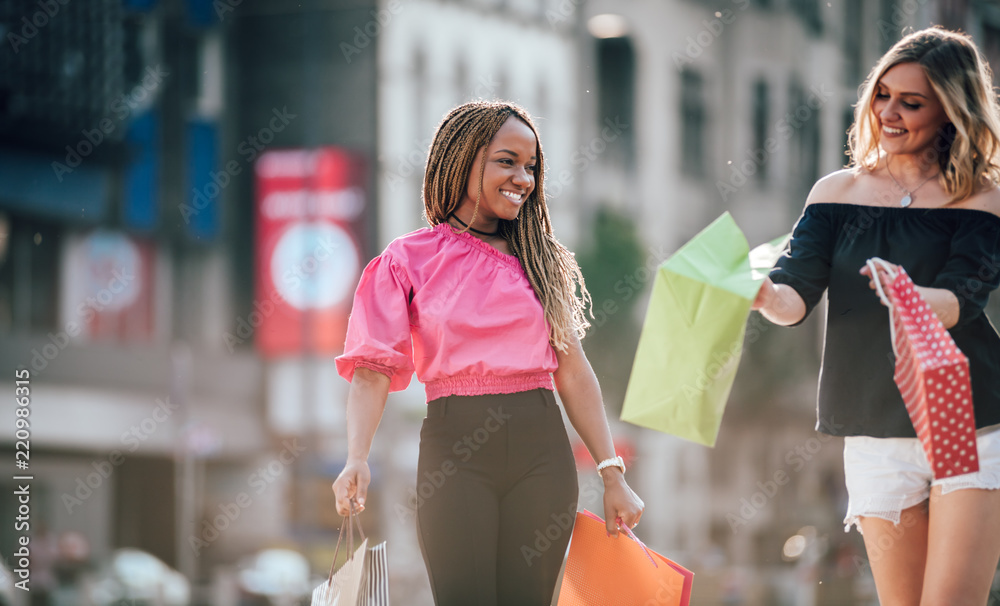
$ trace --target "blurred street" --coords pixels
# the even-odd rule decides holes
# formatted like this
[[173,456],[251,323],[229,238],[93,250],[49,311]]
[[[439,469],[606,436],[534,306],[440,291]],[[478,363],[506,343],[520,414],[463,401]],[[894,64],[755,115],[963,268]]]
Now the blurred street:
[[[0,0],[0,391],[0,560],[0,606],[252,606],[305,604],[330,571],[340,524],[330,486],[346,462],[346,382],[336,373],[355,287],[364,266],[396,237],[423,227],[421,185],[432,132],[448,109],[471,99],[509,99],[535,117],[546,158],[545,189],[555,233],[576,254],[593,298],[593,327],[583,343],[603,390],[618,452],[626,456],[629,482],[647,505],[636,533],[649,547],[695,571],[693,606],[867,606],[879,603],[859,533],[844,533],[843,441],[814,431],[823,319],[817,312],[798,328],[781,328],[752,313],[739,370],[715,449],[618,421],[655,268],[724,211],[732,213],[753,247],[790,231],[815,180],[847,163],[845,142],[860,84],[876,60],[909,28],[940,24],[970,33],[995,69],[1000,68],[1000,2],[971,0]],[[406,391],[391,394],[370,458],[373,481],[362,523],[372,542],[387,541],[392,604],[426,606],[433,603],[413,519],[423,479],[416,477],[419,429],[426,408],[424,388],[415,379]],[[602,514],[601,482],[583,442],[571,433],[579,472],[580,507]],[[994,296],[988,315],[1000,322],[1000,304]],[[990,604],[1000,606],[999,570]],[[14,585],[30,578],[30,593]]]

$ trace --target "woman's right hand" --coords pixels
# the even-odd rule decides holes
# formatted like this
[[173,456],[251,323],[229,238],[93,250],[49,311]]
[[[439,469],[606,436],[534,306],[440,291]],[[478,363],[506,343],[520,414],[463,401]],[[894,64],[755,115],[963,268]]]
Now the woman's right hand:
[[758,310],[770,307],[776,295],[774,282],[769,277],[765,277],[764,281],[761,286],[752,304],[751,309],[754,310]]
[[357,512],[364,511],[367,491],[371,479],[370,470],[366,460],[349,460],[339,475],[332,486],[336,499],[337,513],[346,518],[351,512],[351,499],[357,503]]

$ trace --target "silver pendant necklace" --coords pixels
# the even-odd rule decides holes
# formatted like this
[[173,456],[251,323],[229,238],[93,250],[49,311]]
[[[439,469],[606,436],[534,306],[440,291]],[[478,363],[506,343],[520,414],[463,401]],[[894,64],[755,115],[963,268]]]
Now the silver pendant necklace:
[[886,159],[886,166],[888,174],[897,187],[904,192],[904,196],[900,200],[900,206],[904,208],[910,206],[913,200],[913,194],[928,181],[939,174],[939,172],[935,173],[921,181],[916,187],[911,190],[908,190],[900,184],[893,175],[890,168],[888,159]]

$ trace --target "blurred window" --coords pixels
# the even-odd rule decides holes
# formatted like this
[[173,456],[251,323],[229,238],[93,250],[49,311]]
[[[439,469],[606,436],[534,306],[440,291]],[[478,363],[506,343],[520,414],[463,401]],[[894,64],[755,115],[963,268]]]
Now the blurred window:
[[797,143],[798,153],[792,155],[795,163],[791,171],[795,177],[792,183],[796,193],[791,197],[793,207],[800,210],[802,202],[819,176],[819,165],[821,138],[820,126],[822,122],[821,109],[814,109],[810,104],[806,94],[798,80],[793,78],[789,87],[789,108],[788,115],[792,117],[788,122],[794,130]]
[[414,98],[413,102],[414,118],[417,131],[422,136],[429,131],[425,127],[430,127],[430,122],[427,118],[427,110],[429,91],[429,78],[426,55],[422,48],[418,48],[413,55],[413,84]]
[[51,331],[56,329],[58,292],[61,229],[54,224],[15,217],[10,218],[8,248],[0,265],[0,333],[5,334],[16,332],[24,334]]
[[754,83],[753,92],[753,149],[754,157],[763,158],[756,170],[755,175],[758,181],[763,182],[767,181],[769,160],[767,148],[770,95],[768,83],[765,79],[761,78]]
[[802,20],[811,34],[818,36],[822,34],[823,28],[822,16],[820,10],[820,4],[819,0],[791,0],[791,8]]
[[879,20],[877,24],[877,29],[880,43],[879,52],[884,53],[897,41],[901,38],[904,25],[898,22],[899,17],[894,15],[894,11],[898,9],[898,0],[882,0],[879,4]]
[[977,41],[980,45],[983,54],[990,66],[995,69],[1000,69],[1000,23],[989,23],[984,21],[982,28],[981,39]]
[[854,110],[853,106],[849,105],[844,108],[842,116],[842,120],[843,147],[845,155],[843,162],[845,165],[849,160],[850,142],[848,132],[853,124],[854,118]]
[[634,149],[635,57],[632,41],[627,37],[623,37],[596,39],[598,62],[598,111],[596,128],[599,133],[604,132],[606,127],[612,127],[608,132],[614,135],[604,136],[607,148],[605,153],[607,162],[627,168],[631,165],[634,158]]
[[460,104],[476,98],[473,92],[473,87],[470,82],[469,73],[469,69],[467,64],[465,58],[460,56],[457,61],[455,68],[454,79],[456,89],[457,103]]
[[820,128],[821,120],[821,110],[817,109],[810,120],[806,121],[802,130],[800,142],[801,157],[803,158],[803,166],[802,181],[803,191],[802,200],[820,176],[820,164],[821,132]]
[[534,113],[543,120],[550,117],[549,110],[549,95],[548,88],[544,81],[540,81],[537,86],[536,93],[536,101],[534,109]]
[[845,68],[844,72],[845,84],[852,87],[859,85],[863,77],[862,52],[863,12],[862,0],[845,0],[843,49],[845,61]]
[[517,102],[518,100],[510,98],[510,85],[509,78],[506,72],[501,72],[497,78],[496,92],[494,94],[496,99],[502,100],[513,101]]
[[[950,0],[950,1],[937,3],[938,18],[935,22],[948,29],[968,29],[970,18],[970,4],[980,4],[983,8],[975,7],[981,9],[997,3],[991,2],[971,3],[967,0]],[[895,5],[899,4],[898,1],[891,3]]]
[[704,94],[704,83],[701,74],[691,69],[684,69],[681,74],[681,121],[682,129],[681,146],[681,167],[684,174],[695,177],[703,177],[705,173],[705,140],[706,112]]
[[[0,2],[0,27],[8,52],[0,53],[0,127],[6,139],[39,149],[62,150],[66,144],[79,140],[81,129],[91,129],[103,120],[121,121],[120,113],[125,107],[121,100],[139,85],[148,68],[156,68],[147,59],[156,39],[146,37],[148,16],[132,12],[121,0],[91,0],[87,2]],[[95,152],[95,156],[114,156],[117,139],[113,137]]]

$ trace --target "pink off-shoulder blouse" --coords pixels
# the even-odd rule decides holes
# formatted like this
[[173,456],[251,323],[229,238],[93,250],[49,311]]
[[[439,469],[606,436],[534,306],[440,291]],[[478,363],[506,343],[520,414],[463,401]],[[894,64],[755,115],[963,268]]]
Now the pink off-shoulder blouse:
[[477,395],[514,393],[539,388],[554,389],[551,374],[558,366],[555,352],[549,342],[549,332],[542,306],[517,258],[503,253],[468,233],[456,233],[447,223],[424,228],[397,238],[364,269],[356,292],[347,332],[344,354],[336,358],[338,373],[350,382],[358,365],[389,376],[391,392],[406,389],[414,372],[425,385],[427,401],[451,395]]

